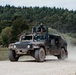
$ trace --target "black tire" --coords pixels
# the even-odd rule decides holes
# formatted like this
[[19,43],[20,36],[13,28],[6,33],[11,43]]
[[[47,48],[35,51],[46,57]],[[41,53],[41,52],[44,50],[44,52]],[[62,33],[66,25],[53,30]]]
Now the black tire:
[[66,52],[65,50],[66,58],[68,58],[68,51],[66,49]]
[[14,50],[10,50],[9,53],[9,60],[12,61],[18,61],[19,57],[16,57],[16,54]]
[[45,52],[43,48],[38,49],[40,50],[35,50],[34,56],[36,60],[36,61],[41,62],[43,62],[45,59]]
[[64,49],[65,48],[62,48],[60,54],[56,57],[60,60],[64,60],[66,57],[66,53]]

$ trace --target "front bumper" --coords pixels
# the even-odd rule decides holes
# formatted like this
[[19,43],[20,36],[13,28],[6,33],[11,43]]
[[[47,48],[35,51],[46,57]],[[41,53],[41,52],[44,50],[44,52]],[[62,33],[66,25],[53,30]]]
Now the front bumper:
[[16,49],[11,49],[9,50],[13,50],[17,53],[15,54],[22,55],[28,55],[30,51],[33,51],[34,49],[35,48],[31,48],[27,49],[29,48],[25,49],[19,48],[14,48]]
[[[27,54],[29,50],[29,49],[15,49],[16,54]],[[30,49],[30,50],[31,50],[32,49]]]

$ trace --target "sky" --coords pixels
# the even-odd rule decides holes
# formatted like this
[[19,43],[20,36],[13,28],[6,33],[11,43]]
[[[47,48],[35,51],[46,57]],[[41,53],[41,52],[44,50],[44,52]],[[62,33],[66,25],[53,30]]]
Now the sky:
[[76,10],[76,0],[0,0],[0,5],[5,6],[7,3],[7,5],[11,5],[12,7],[12,5],[17,6],[22,6],[20,7],[24,6],[28,7],[32,6],[33,7],[37,6],[41,7],[45,6],[50,7],[55,7],[53,6],[60,8],[66,8],[70,10]]

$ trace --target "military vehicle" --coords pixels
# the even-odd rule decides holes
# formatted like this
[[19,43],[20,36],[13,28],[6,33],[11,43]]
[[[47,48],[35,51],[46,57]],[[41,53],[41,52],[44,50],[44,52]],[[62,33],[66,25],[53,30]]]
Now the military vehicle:
[[19,57],[20,57],[24,55],[29,55],[35,58],[37,60],[35,61],[43,62],[45,59],[46,55],[51,55],[55,56],[59,59],[62,59],[63,60],[68,57],[67,44],[67,43],[63,37],[59,34],[53,34],[48,32],[48,27],[43,25],[41,25],[33,27],[32,32],[33,33],[26,33],[20,36],[19,42],[16,42],[9,45],[9,60],[12,61],[18,61]]

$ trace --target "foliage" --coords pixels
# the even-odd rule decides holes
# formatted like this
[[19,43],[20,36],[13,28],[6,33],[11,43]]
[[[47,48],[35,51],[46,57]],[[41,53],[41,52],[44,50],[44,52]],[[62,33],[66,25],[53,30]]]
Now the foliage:
[[57,30],[50,28],[48,28],[48,31],[53,34],[57,34],[58,33]]
[[5,27],[13,25],[11,23],[18,18],[22,18],[27,20],[29,24],[34,25],[35,25],[42,22],[43,23],[50,26],[51,27],[60,31],[60,32],[64,32],[64,33],[68,32],[75,33],[76,31],[76,11],[71,10],[70,12],[68,9],[58,8],[52,7],[54,8],[46,7],[40,7],[42,8],[36,7],[24,7],[20,8],[22,7],[17,7],[8,5],[4,6],[6,7],[0,6],[0,29]]
[[[67,9],[61,8],[63,9],[54,7],[53,8],[47,7],[18,7],[7,5],[5,6],[0,6],[0,33],[3,34],[3,29],[5,29],[7,27],[11,27],[11,37],[10,42],[14,42],[18,40],[19,35],[24,31],[28,30],[28,28],[31,32],[31,28],[35,25],[39,25],[38,24],[42,23],[52,28],[57,30],[58,32],[65,33],[71,33],[68,35],[72,35],[71,36],[76,38],[76,34],[75,36],[76,32],[76,11],[70,10],[70,11]],[[1,41],[1,37],[7,40],[8,38],[7,34],[5,37],[1,36],[0,39],[0,43]],[[9,44],[9,39],[8,42]]]
[[2,28],[3,29],[6,27],[11,26],[11,21],[5,20],[1,20],[0,23],[0,33],[2,32]]
[[2,45],[2,36],[0,34],[0,45]]
[[15,19],[17,20],[13,21],[12,25],[11,29],[12,27],[12,33],[11,31],[12,35],[12,41],[14,41],[18,40],[19,34],[21,34],[24,30],[28,30],[28,28],[29,28],[27,23],[25,19],[24,19],[18,18],[20,19]]
[[3,29],[1,34],[2,38],[2,43],[4,46],[8,46],[9,42],[10,44],[11,36],[11,27],[5,27],[7,28]]

